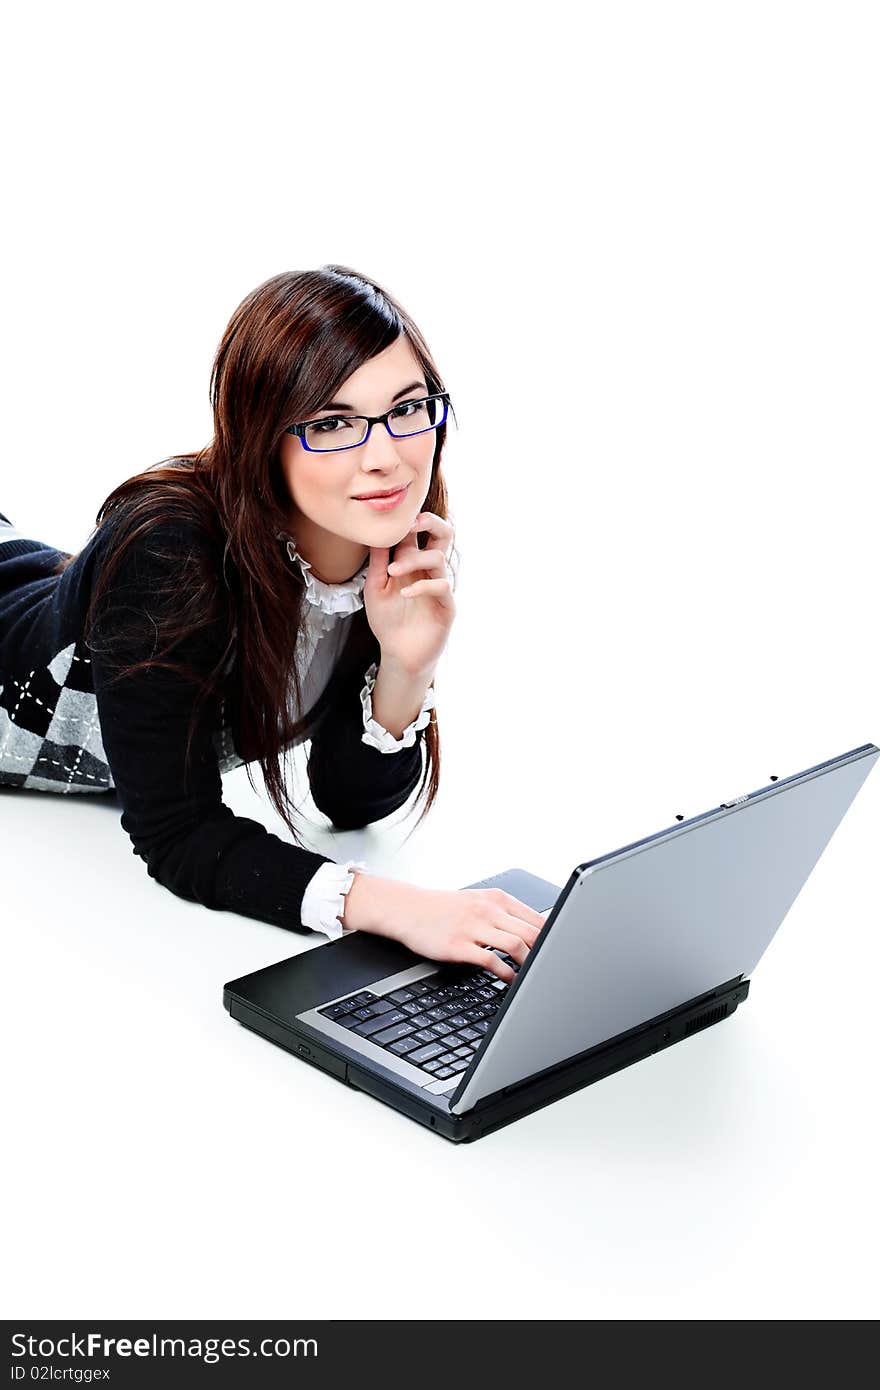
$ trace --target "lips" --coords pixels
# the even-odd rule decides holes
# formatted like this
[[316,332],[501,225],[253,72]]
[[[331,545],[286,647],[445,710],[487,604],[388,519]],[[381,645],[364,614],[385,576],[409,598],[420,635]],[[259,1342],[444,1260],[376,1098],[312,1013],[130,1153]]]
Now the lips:
[[385,498],[393,496],[404,491],[408,484],[385,490],[355,496],[354,500],[368,500],[376,498]]

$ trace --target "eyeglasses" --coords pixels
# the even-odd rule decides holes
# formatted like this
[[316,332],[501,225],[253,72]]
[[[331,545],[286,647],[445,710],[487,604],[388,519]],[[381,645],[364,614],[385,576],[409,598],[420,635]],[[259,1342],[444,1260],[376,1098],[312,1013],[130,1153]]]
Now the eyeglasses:
[[331,416],[288,426],[285,431],[299,437],[307,451],[337,451],[360,446],[366,441],[373,425],[382,423],[393,438],[405,438],[436,429],[445,422],[450,402],[449,394],[443,391],[416,400],[403,402],[378,417],[350,416]]

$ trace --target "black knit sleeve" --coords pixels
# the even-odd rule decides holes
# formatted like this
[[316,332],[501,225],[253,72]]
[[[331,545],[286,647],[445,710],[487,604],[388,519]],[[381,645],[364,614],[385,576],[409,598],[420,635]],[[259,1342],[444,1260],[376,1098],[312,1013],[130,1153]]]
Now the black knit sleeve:
[[363,708],[359,696],[366,679],[366,670],[356,668],[338,684],[332,704],[312,738],[307,767],[312,797],[316,806],[340,830],[358,829],[384,818],[404,805],[418,784],[423,771],[422,753],[424,730],[419,730],[412,745],[390,753],[381,751],[363,742]]
[[288,929],[306,931],[301,921],[302,900],[308,883],[328,857],[285,842],[252,819],[235,815],[222,801],[221,778],[212,738],[218,714],[216,702],[205,701],[193,739],[189,767],[185,768],[187,737],[198,683],[192,678],[214,670],[226,647],[229,624],[220,619],[203,624],[195,635],[174,647],[167,659],[187,666],[193,675],[155,667],[113,680],[120,666],[153,655],[162,607],[177,572],[204,541],[194,529],[167,523],[153,527],[148,536],[131,542],[111,580],[91,644],[92,667],[102,741],[123,811],[121,823],[151,877],[174,894],[212,909],[230,910]]

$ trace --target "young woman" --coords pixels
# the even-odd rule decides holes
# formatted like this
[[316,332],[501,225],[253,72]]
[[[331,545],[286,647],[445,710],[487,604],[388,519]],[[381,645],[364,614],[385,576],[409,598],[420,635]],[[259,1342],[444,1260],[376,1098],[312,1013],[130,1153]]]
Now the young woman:
[[[329,264],[315,271],[279,274],[255,288],[234,312],[217,351],[210,380],[215,437],[204,450],[164,460],[118,486],[102,504],[86,547],[73,557],[19,532],[0,514],[0,784],[60,792],[113,791],[122,807],[121,823],[153,878],[180,897],[296,930],[365,930],[392,937],[425,957],[481,965],[507,981],[515,974],[495,951],[521,963],[543,924],[544,917],[502,890],[432,890],[370,874],[364,861],[335,862],[300,845],[281,758],[309,738],[307,773],[314,804],[340,829],[360,828],[402,807],[421,779],[425,815],[437,794],[440,758],[432,679],[455,617],[449,566],[454,541],[441,465],[450,397],[417,326],[390,294],[349,268]],[[291,845],[222,802],[221,772],[258,760],[269,796],[294,838]]]

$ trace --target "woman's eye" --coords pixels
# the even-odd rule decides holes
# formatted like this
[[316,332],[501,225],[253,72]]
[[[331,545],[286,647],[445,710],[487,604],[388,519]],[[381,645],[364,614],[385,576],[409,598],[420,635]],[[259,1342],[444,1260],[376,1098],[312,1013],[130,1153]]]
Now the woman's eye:
[[425,403],[422,401],[413,401],[411,402],[405,402],[392,412],[394,417],[410,418],[404,413],[408,411],[414,413],[425,408]]
[[312,427],[319,433],[336,432],[332,427],[338,424],[348,423],[340,418],[332,417],[319,422]]

